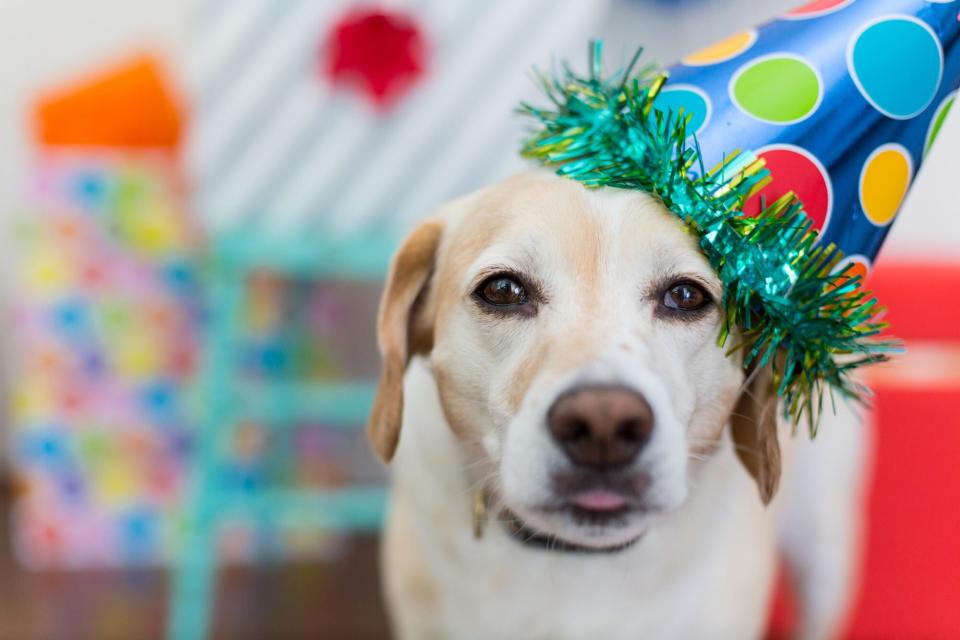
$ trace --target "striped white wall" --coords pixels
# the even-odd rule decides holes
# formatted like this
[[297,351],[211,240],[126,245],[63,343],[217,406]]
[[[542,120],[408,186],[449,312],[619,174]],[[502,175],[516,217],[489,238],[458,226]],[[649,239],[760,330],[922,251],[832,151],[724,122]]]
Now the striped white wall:
[[222,229],[252,222],[266,232],[289,234],[319,227],[347,233],[392,221],[403,226],[430,213],[439,203],[522,168],[517,152],[523,124],[513,111],[519,99],[535,97],[530,65],[549,65],[554,53],[580,59],[606,12],[606,0],[398,0],[386,4],[415,18],[429,42],[428,70],[414,88],[385,112],[374,109],[362,96],[331,86],[319,71],[318,50],[332,23],[352,6],[351,0],[208,0],[200,15],[191,80],[195,87],[195,109],[188,160],[197,195],[197,213],[211,229]]

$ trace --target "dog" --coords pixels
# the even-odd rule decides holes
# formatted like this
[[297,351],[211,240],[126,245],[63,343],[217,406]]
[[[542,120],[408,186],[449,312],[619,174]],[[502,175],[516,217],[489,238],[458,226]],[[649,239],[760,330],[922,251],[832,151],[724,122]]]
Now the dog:
[[800,638],[826,638],[838,633],[853,590],[868,439],[852,410],[840,404],[813,444],[778,421],[777,397],[768,370],[744,371],[739,353],[717,343],[723,322],[721,281],[698,248],[698,237],[652,195],[630,190],[592,188],[537,168],[453,201],[415,228],[393,258],[377,322],[383,369],[367,432],[377,455],[392,464],[392,493],[382,551],[385,594],[395,635],[401,639],[754,638],[764,635],[780,553],[787,558],[799,602]]

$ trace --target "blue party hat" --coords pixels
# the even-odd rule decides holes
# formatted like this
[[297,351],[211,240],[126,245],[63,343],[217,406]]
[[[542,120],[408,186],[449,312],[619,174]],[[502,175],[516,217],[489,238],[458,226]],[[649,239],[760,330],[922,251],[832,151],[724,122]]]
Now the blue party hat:
[[689,114],[707,167],[718,162],[733,149],[748,149],[764,160],[773,181],[745,206],[747,214],[758,212],[762,198],[770,202],[793,190],[821,235],[821,243],[835,243],[862,274],[869,270],[921,165],[957,95],[960,78],[960,2],[917,0],[816,0],[758,29],[745,31],[687,57],[669,70],[669,82],[660,94],[655,106]]

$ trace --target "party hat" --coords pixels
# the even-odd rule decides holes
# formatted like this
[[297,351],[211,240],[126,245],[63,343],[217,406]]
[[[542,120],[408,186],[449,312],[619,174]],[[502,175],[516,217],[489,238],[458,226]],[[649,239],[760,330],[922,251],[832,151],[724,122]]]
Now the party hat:
[[743,32],[685,58],[669,70],[670,81],[659,97],[656,106],[692,115],[689,128],[696,132],[706,166],[712,166],[733,149],[748,149],[766,161],[773,182],[745,206],[747,213],[757,213],[761,195],[771,201],[791,190],[797,194],[824,243],[835,243],[847,256],[868,271],[921,164],[934,141],[960,86],[960,1],[898,0],[817,0],[760,28]]
[[919,0],[818,0],[758,29],[740,33],[686,58],[667,73],[649,67],[637,70],[635,60],[624,70],[606,76],[595,44],[589,75],[578,75],[567,66],[559,77],[543,79],[550,107],[521,106],[542,125],[525,141],[523,153],[588,186],[631,188],[654,193],[700,236],[700,246],[723,281],[726,324],[719,341],[724,345],[733,325],[743,337],[745,367],[772,364],[786,412],[798,421],[804,413],[814,431],[826,388],[859,398],[866,391],[850,378],[851,369],[882,360],[895,344],[876,338],[885,325],[876,321],[875,300],[860,286],[926,152],[930,147],[960,84],[960,3]]

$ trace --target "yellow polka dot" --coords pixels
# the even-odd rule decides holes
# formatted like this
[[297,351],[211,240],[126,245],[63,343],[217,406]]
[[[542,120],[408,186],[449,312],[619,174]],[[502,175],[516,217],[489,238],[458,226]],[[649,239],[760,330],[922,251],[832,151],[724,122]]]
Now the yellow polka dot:
[[51,254],[39,254],[28,261],[26,283],[31,290],[42,294],[53,294],[70,284],[70,276],[68,267],[62,256]]
[[112,348],[113,364],[115,369],[124,377],[130,379],[142,379],[154,374],[160,368],[161,356],[156,343],[152,341],[150,336],[134,335],[132,334],[123,338],[115,339]]
[[745,51],[756,41],[757,35],[755,31],[747,30],[736,34],[703,49],[682,59],[683,64],[694,66],[702,66],[719,63],[733,58]]
[[164,210],[158,210],[142,217],[131,229],[133,247],[150,256],[160,256],[176,247],[179,239],[174,215]]
[[99,497],[106,505],[113,506],[122,504],[132,497],[138,489],[137,475],[131,465],[118,458],[103,460],[99,469],[95,472],[97,493]]
[[862,207],[866,216],[874,225],[883,226],[890,224],[900,207],[906,195],[912,175],[912,161],[908,152],[901,145],[892,144],[881,146],[871,154],[864,166],[860,180],[860,198]]
[[25,421],[49,416],[53,410],[55,397],[55,391],[52,384],[43,377],[23,377],[11,394],[10,409],[13,419]]

